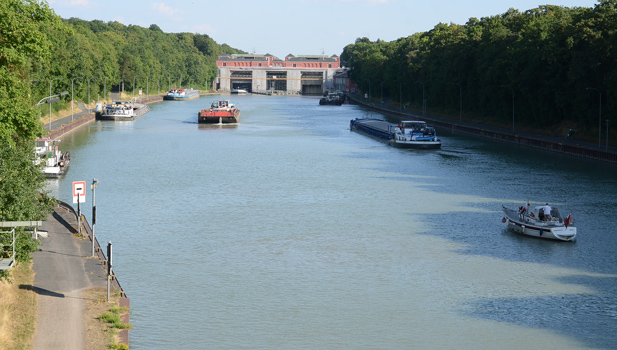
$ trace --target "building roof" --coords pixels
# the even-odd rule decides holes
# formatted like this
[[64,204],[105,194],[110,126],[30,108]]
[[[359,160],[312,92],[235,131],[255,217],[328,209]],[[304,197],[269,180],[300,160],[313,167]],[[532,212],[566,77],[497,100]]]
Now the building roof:
[[[284,61],[268,53],[266,54],[223,54],[219,55],[217,61],[241,61],[262,62],[266,62],[269,58],[274,62],[282,62]],[[337,55],[333,55],[329,57],[325,55],[297,55],[289,54],[285,57],[285,61],[296,62],[337,62],[338,57]]]
[[[227,54],[223,54],[219,56],[217,60],[220,61],[259,61],[264,62],[268,61],[267,55],[245,54],[233,54],[231,55]],[[270,55],[269,57],[275,57]]]

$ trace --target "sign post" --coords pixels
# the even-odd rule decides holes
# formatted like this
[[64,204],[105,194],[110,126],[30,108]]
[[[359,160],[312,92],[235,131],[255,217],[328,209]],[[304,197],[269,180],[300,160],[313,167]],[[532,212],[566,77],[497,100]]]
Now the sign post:
[[78,205],[78,234],[81,234],[81,218],[80,203],[85,203],[86,199],[86,186],[85,181],[75,181],[77,182],[73,182],[73,203],[77,203]]

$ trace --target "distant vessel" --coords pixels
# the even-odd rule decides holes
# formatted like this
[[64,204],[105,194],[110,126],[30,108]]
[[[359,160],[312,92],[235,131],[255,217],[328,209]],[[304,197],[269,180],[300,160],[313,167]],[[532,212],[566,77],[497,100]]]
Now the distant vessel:
[[132,103],[129,101],[115,101],[110,104],[106,104],[103,108],[102,112],[96,114],[96,119],[101,120],[130,121],[135,120],[143,115],[149,111],[148,105],[144,104],[136,103]]
[[320,105],[337,105],[339,106],[343,104],[346,98],[346,94],[340,91],[335,91],[337,92],[327,92],[324,96],[324,97],[320,99],[319,104]]
[[244,89],[233,89],[232,91],[231,89],[231,94],[245,95],[248,94],[248,91]]
[[164,96],[164,100],[189,100],[197,98],[201,97],[200,96],[200,92],[199,90],[195,90],[191,88],[192,89],[173,89],[169,91],[168,91],[167,95]]
[[427,149],[436,149],[441,147],[441,140],[437,138],[435,128],[423,121],[403,121],[397,125],[389,123],[383,120],[375,119],[357,119],[350,121],[350,130],[359,132],[395,147],[404,148]]
[[210,108],[204,109],[198,113],[198,123],[203,123],[214,124],[218,123],[222,124],[233,123],[238,123],[240,115],[240,110],[236,108],[234,104],[227,100],[221,100],[219,101],[213,101]]
[[62,152],[58,150],[57,144],[61,140],[41,139],[36,139],[37,144],[35,148],[35,156],[36,154],[35,165],[43,164],[43,172],[46,177],[51,178],[57,178],[65,174],[68,169],[70,161],[70,152]]

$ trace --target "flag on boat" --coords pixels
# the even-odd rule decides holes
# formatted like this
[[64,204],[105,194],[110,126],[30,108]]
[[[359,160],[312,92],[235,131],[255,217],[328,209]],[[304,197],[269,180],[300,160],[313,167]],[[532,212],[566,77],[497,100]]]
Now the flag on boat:
[[567,226],[571,223],[572,219],[571,213],[572,213],[571,211],[568,216],[564,219],[564,224],[567,229],[569,227]]

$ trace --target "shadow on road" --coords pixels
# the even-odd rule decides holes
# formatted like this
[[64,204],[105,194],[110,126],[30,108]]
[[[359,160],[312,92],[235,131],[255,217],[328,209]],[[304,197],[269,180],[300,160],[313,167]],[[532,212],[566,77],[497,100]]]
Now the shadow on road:
[[18,289],[30,290],[40,295],[47,296],[62,298],[65,298],[65,295],[62,293],[58,293],[34,286],[26,284],[20,284]]

